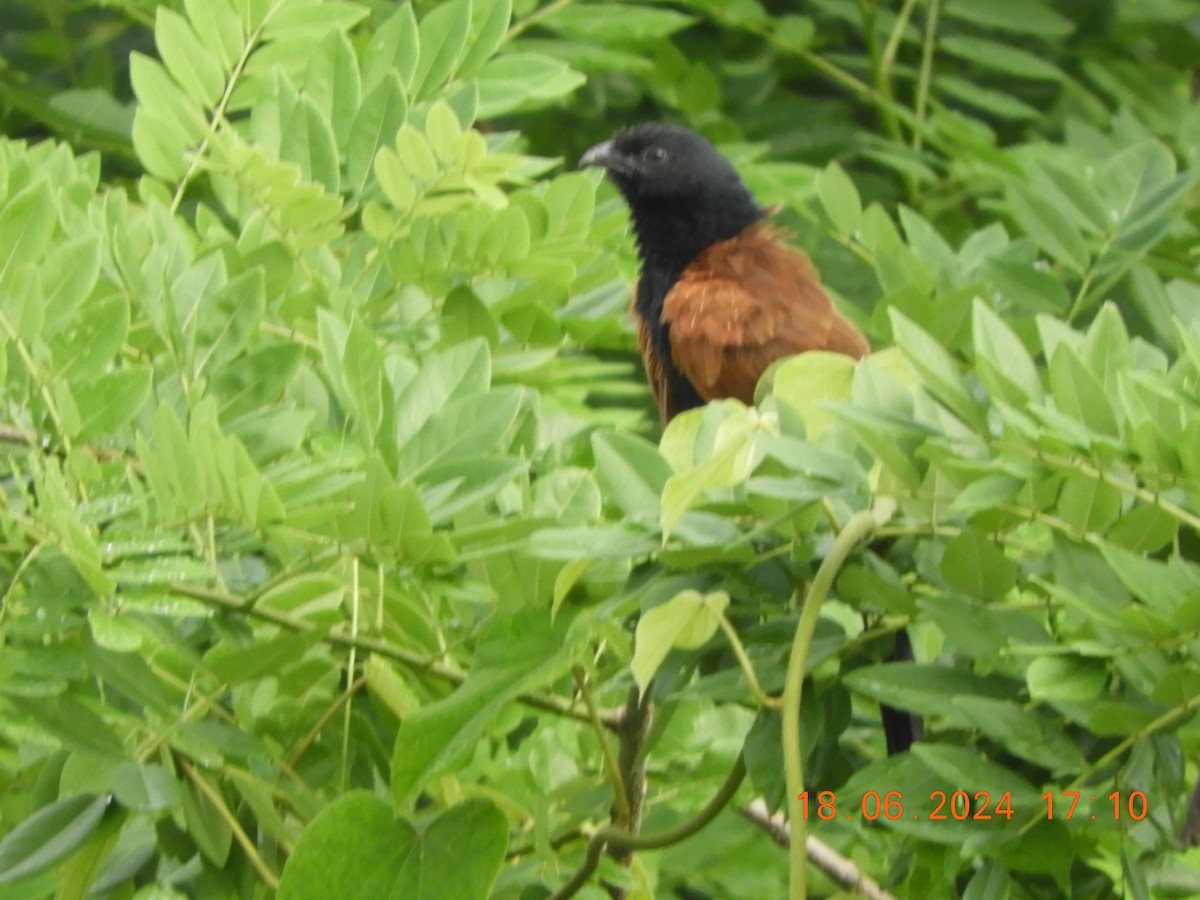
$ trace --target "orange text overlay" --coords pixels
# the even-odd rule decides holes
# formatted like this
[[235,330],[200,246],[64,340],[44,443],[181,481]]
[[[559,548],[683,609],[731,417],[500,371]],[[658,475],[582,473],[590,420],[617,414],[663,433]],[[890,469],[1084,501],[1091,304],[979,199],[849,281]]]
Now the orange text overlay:
[[969,792],[961,789],[950,791],[935,790],[926,797],[906,798],[901,791],[870,791],[850,797],[840,796],[835,791],[804,792],[799,795],[803,818],[827,821],[839,818],[894,821],[904,818],[933,821],[972,821],[1011,820],[1015,814],[1025,819],[1030,814],[1043,814],[1047,819],[1070,820],[1074,818],[1117,821],[1124,819],[1139,821],[1146,817],[1148,810],[1147,795],[1140,790],[1112,792],[1106,795],[1073,790],[1049,791],[1041,796],[1042,805],[1033,809],[1014,809],[1011,791],[997,792],[982,791]]

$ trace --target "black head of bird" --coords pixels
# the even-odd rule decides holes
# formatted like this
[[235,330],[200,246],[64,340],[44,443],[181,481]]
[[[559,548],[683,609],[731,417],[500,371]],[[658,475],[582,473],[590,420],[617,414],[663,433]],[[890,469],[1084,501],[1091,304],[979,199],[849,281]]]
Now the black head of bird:
[[716,242],[735,237],[749,225],[764,218],[767,211],[758,204],[730,162],[699,134],[680,126],[661,123],[645,123],[622,130],[611,139],[589,149],[581,158],[580,165],[603,167],[628,204],[643,263],[680,272],[699,252]]

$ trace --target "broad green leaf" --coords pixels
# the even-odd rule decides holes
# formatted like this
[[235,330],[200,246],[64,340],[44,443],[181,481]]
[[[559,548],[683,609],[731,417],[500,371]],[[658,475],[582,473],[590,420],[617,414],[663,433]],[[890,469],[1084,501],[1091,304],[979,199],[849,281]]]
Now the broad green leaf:
[[595,525],[586,527],[540,529],[530,538],[528,550],[531,554],[540,558],[568,562],[584,556],[593,559],[610,557],[620,559],[634,559],[649,556],[659,549],[660,542],[646,533],[615,525]]
[[[693,464],[671,475],[663,487],[660,521],[665,542],[682,518],[707,489],[728,487],[744,482],[754,470],[762,454],[753,439],[755,433],[768,427],[758,413],[735,401],[726,401],[724,408],[728,413],[718,424],[710,445],[706,447],[694,446],[690,451],[699,453],[699,459]],[[689,428],[686,424],[675,426],[676,422],[692,417],[703,421],[704,411],[694,411],[675,418],[668,427],[663,439],[663,455],[668,456],[666,446]],[[708,407],[717,411],[711,415],[720,415],[722,408]]]
[[98,646],[114,652],[134,652],[142,646],[146,634],[127,616],[117,616],[101,609],[92,609],[89,614],[89,623],[92,635]]
[[1078,773],[1086,767],[1086,760],[1079,746],[1064,733],[1060,722],[1050,715],[1018,705],[1015,701],[973,696],[953,699],[946,712],[948,716],[962,720],[1010,752],[1052,772],[1059,777]]
[[42,287],[44,295],[45,334],[53,334],[68,320],[77,321],[76,314],[79,308],[90,296],[98,281],[101,263],[101,243],[96,235],[85,235],[77,239],[61,243],[47,252],[40,267]]
[[118,767],[112,778],[112,787],[116,800],[127,809],[150,813],[155,813],[178,809],[181,802],[180,784],[176,777],[164,767],[156,764],[125,763]]
[[1026,262],[994,258],[987,260],[980,272],[1001,294],[1013,306],[1031,312],[1041,312],[1061,315],[1068,310],[1071,300],[1070,294],[1060,279]]
[[438,898],[486,898],[503,862],[508,837],[506,817],[489,801],[476,797],[448,809],[420,831],[404,818],[396,819],[390,806],[366,791],[351,791],[328,805],[304,830],[283,871],[277,896],[282,900],[303,900],[349,896],[366,900],[389,900],[399,897],[427,900]]
[[336,193],[340,187],[339,160],[337,138],[327,114],[323,113],[311,99],[302,96],[282,125],[280,159],[296,163],[305,179],[319,183],[332,193]]
[[850,395],[856,361],[846,355],[820,351],[810,351],[787,359],[772,370],[770,380],[771,393],[780,400],[790,405],[799,412],[804,421],[806,434],[810,440],[816,441],[828,425],[835,420],[835,414],[825,405],[832,401],[845,401]]
[[266,39],[280,42],[295,41],[314,42],[333,32],[346,32],[369,14],[368,9],[361,4],[336,0],[322,0],[322,2],[288,2],[273,4],[264,22],[263,34]]
[[1114,485],[1090,476],[1072,474],[1064,480],[1057,504],[1058,515],[1081,535],[1093,532],[1102,533],[1117,520],[1121,513],[1122,497],[1120,490]]
[[1051,81],[1061,81],[1065,75],[1057,66],[1036,54],[1007,43],[964,34],[947,34],[939,38],[939,48],[953,56],[978,66],[1018,78]]
[[707,643],[718,630],[720,621],[730,601],[729,595],[722,591],[706,594],[690,589],[682,591],[669,601],[646,612],[639,618],[635,638],[635,650],[631,666],[634,679],[643,695],[669,652],[674,648],[695,649]]
[[1016,585],[1017,567],[1004,553],[995,541],[982,532],[975,529],[966,529],[948,542],[943,551],[941,565],[942,574],[954,589],[986,601],[999,601]]

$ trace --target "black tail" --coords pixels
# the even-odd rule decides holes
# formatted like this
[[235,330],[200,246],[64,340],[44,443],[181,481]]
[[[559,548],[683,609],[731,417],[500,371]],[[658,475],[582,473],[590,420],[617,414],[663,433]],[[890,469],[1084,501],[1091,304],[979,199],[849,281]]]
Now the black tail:
[[[885,737],[887,752],[889,756],[897,754],[906,750],[923,735],[923,726],[921,717],[881,704],[881,716]],[[906,631],[898,631],[895,637],[895,643],[888,661],[912,661],[914,657],[910,640]]]

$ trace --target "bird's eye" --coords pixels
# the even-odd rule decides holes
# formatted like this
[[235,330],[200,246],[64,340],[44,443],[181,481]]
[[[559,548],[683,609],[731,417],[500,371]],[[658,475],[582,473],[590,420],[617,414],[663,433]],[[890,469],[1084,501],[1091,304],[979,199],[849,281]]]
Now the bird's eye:
[[662,146],[650,146],[644,152],[644,157],[647,161],[655,163],[662,163],[667,159],[668,155],[667,151]]

